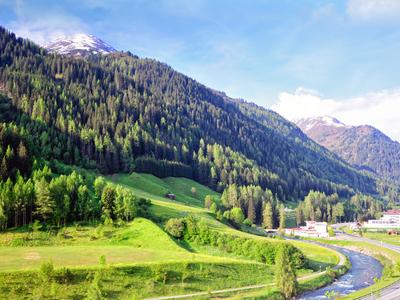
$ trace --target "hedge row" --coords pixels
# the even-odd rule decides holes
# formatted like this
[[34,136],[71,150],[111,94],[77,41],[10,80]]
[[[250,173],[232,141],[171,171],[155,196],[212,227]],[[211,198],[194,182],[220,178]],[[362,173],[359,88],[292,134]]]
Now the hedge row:
[[272,241],[242,237],[210,230],[206,223],[203,220],[199,221],[191,216],[180,219],[183,226],[179,226],[184,230],[182,235],[185,240],[202,245],[208,245],[216,247],[226,252],[252,259],[268,264],[274,264],[276,255],[280,247],[288,247],[291,261],[296,268],[303,268],[306,264],[306,258],[302,252],[299,249],[288,243],[283,241]]

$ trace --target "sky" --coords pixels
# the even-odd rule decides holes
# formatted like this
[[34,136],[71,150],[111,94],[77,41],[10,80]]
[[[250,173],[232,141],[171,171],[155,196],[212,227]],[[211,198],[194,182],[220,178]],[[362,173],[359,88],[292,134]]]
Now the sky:
[[400,0],[349,0],[333,1],[311,0],[166,0],[62,0],[0,0],[0,24],[18,35],[42,44],[50,41],[59,36],[81,32],[95,35],[119,50],[129,51],[142,57],[151,57],[166,63],[181,72],[210,87],[224,92],[231,97],[240,98],[274,110],[291,120],[306,117],[330,115],[349,125],[371,124],[381,130],[392,138],[400,141],[400,71]]

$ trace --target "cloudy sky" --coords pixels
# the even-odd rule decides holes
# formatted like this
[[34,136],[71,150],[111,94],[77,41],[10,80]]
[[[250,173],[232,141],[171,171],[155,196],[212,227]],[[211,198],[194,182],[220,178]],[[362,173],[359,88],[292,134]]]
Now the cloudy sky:
[[348,124],[370,124],[380,129],[394,139],[400,140],[400,71],[400,0],[349,0],[333,1],[311,0],[130,0],[62,0],[0,0],[0,24],[20,35],[40,43],[44,43],[61,35],[82,32],[96,35],[120,50],[128,50],[140,56],[155,58],[169,64],[180,71],[213,88],[224,91],[232,97],[239,97],[273,109],[290,119],[321,115],[331,115]]

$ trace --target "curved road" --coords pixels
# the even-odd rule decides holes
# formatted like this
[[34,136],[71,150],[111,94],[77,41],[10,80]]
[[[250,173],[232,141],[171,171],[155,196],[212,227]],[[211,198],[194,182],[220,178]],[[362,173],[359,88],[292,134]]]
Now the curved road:
[[[339,231],[339,227],[352,225],[349,223],[344,223],[340,224],[335,224],[331,226],[335,229],[336,234],[343,240],[357,241],[366,242],[395,251],[400,253],[400,246],[390,244],[380,241],[374,240],[367,238],[354,235],[348,234],[340,230]],[[400,279],[394,283],[383,289],[379,291],[379,296],[373,295],[365,296],[357,299],[363,299],[373,300],[377,299],[388,300],[400,300]]]

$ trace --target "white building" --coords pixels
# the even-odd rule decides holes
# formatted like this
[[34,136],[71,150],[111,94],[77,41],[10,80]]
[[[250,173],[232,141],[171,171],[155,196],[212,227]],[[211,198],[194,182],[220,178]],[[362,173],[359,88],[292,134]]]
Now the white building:
[[382,219],[376,220],[368,220],[368,222],[363,224],[364,229],[365,228],[374,229],[392,229],[399,228],[400,230],[400,210],[390,210],[383,213],[383,217],[380,218]]
[[306,221],[306,226],[302,226],[298,228],[289,228],[285,229],[285,234],[297,236],[310,237],[328,237],[327,223],[326,222]]

